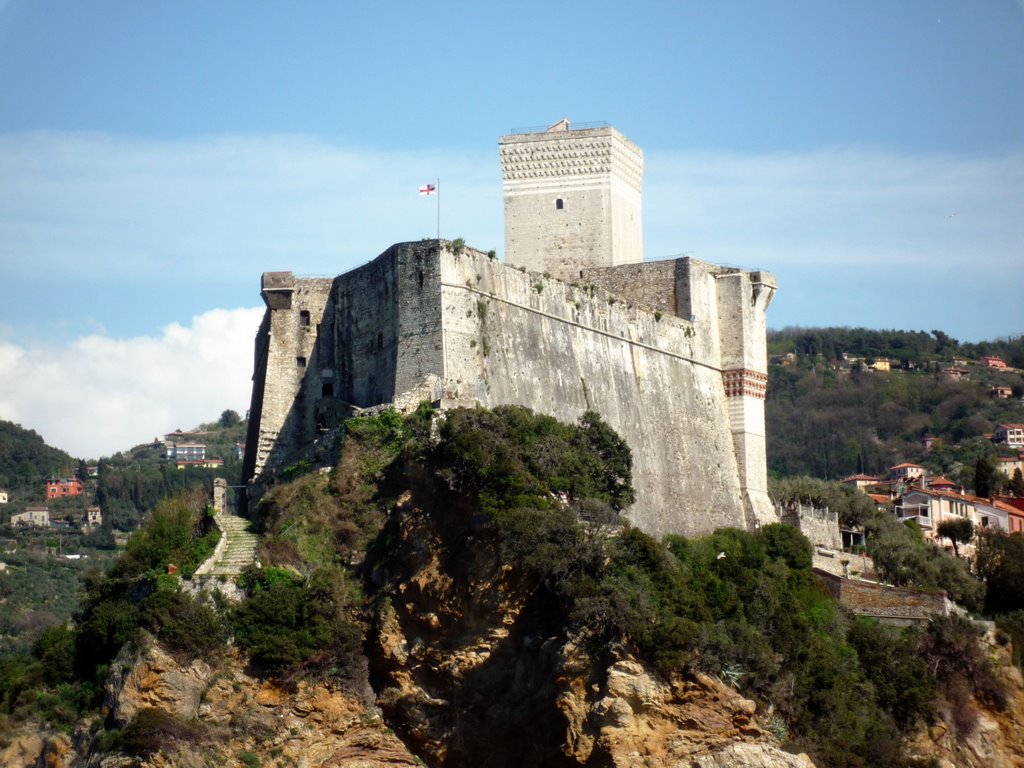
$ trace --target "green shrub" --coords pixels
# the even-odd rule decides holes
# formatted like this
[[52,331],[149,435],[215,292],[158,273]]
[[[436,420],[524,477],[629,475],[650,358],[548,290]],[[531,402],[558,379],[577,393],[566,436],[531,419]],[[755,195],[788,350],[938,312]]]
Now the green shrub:
[[177,591],[161,591],[157,590],[143,601],[140,607],[140,623],[156,635],[169,651],[188,659],[208,656],[223,648],[228,638],[228,628],[226,622],[210,607],[193,599],[190,595]]
[[233,610],[231,618],[235,639],[254,659],[273,673],[283,673],[296,668],[316,655],[327,657],[335,664],[348,664],[359,648],[361,637],[360,630],[345,614],[353,594],[339,569],[319,568],[306,583],[281,569],[269,569],[270,575],[251,567],[246,573],[247,598]]

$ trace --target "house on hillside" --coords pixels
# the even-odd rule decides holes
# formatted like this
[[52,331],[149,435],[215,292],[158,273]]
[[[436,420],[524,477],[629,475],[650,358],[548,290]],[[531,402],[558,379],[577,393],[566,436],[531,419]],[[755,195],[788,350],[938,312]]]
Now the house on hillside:
[[922,439],[924,451],[929,452],[936,449],[942,448],[943,444],[942,438],[934,436],[927,436]]
[[880,479],[877,477],[864,474],[858,474],[841,479],[841,483],[855,488],[855,489],[863,491],[867,488],[879,485]]
[[201,443],[181,443],[167,442],[165,446],[165,458],[175,462],[177,468],[196,467],[211,469],[220,468],[224,463],[223,459],[207,458],[206,451],[206,445]]
[[885,511],[893,500],[888,494],[870,493],[865,494],[871,499],[875,506],[880,511]]
[[980,361],[983,366],[990,368],[1002,370],[1007,367],[1005,362],[998,356],[983,356]]
[[964,380],[969,380],[969,373],[968,369],[960,367],[949,367],[941,370],[941,374],[947,378],[957,381]]
[[902,495],[896,505],[896,514],[901,521],[914,520],[927,538],[936,538],[938,525],[945,519],[954,517],[970,519],[976,528],[992,528],[1009,532],[1010,506],[1000,501],[949,491],[916,488]]
[[49,511],[47,507],[29,507],[23,512],[11,516],[11,526],[28,527],[49,527],[50,523],[49,515]]
[[922,480],[926,472],[926,468],[920,465],[909,463],[902,463],[889,468],[888,473],[890,481],[897,484],[902,483],[908,485],[912,484],[916,481]]
[[868,369],[878,372],[889,372],[891,369],[891,361],[886,358],[879,358],[868,364]]
[[165,445],[165,458],[177,461],[193,462],[206,460],[206,448],[205,444],[199,443],[180,443],[170,442]]
[[8,495],[6,491],[0,490],[0,504],[8,504]]
[[997,471],[1009,478],[1013,477],[1015,471],[1019,470],[1024,474],[1024,453],[1021,453],[1016,456],[1002,456],[996,457],[995,462]]
[[100,527],[102,524],[102,517],[101,508],[97,506],[92,506],[87,508],[83,519],[84,525],[88,528]]
[[1024,532],[1024,498],[1003,496],[996,497],[996,501],[1004,505],[1007,510],[1009,518],[1009,529],[1011,533]]
[[1007,386],[993,386],[987,391],[988,397],[995,399],[1010,399],[1013,394],[1012,388]]
[[931,478],[925,481],[929,489],[942,491],[952,491],[958,488],[958,484],[942,476]]
[[1024,448],[1024,424],[1020,423],[1011,423],[1009,424],[1000,424],[995,430],[992,435],[992,442],[999,444],[1004,444],[1012,448]]
[[62,478],[51,477],[46,484],[46,498],[49,500],[78,496],[84,493],[85,488],[82,480],[76,477]]

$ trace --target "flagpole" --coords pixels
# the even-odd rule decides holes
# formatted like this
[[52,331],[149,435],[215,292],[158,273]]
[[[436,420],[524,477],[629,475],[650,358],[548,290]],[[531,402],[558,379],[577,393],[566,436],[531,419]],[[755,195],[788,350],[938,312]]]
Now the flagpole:
[[437,192],[437,238],[440,242],[440,182],[438,177],[436,186]]

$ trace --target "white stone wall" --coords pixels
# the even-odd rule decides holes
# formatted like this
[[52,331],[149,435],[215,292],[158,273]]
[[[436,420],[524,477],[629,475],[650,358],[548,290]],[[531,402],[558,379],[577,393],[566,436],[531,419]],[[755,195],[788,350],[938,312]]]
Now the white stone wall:
[[573,422],[586,410],[595,410],[626,440],[633,452],[637,503],[628,515],[638,527],[656,536],[672,533],[699,534],[724,525],[747,527],[720,371],[706,351],[716,346],[706,327],[667,315],[656,321],[653,315],[598,289],[576,288],[534,273],[521,273],[471,251],[460,257],[445,253],[442,262],[444,320],[444,406],[518,404]]
[[575,131],[553,131],[505,136],[499,142],[504,185],[505,251],[506,263],[572,280],[583,266],[614,266],[643,260],[641,199],[643,158],[641,150],[611,127]]
[[[332,281],[295,281],[290,303],[270,295],[262,340],[267,348],[254,376],[253,421],[259,433],[257,469],[280,469],[294,451],[315,437],[314,422],[331,403],[370,407],[389,402],[412,408],[421,399],[439,401],[444,408],[517,404],[572,422],[587,410],[595,410],[631,445],[637,502],[628,515],[638,527],[658,537],[667,533],[702,534],[721,526],[749,527],[777,520],[766,493],[763,400],[731,396],[723,375],[722,349],[731,350],[735,359],[765,368],[762,337],[761,360],[744,352],[744,330],[764,322],[744,315],[764,311],[745,291],[750,277],[725,283],[745,290],[721,290],[723,269],[701,262],[683,259],[668,266],[623,267],[625,276],[602,272],[601,280],[609,286],[649,274],[652,284],[624,290],[628,299],[590,283],[578,286],[506,266],[471,248],[457,255],[428,241],[396,245],[372,262]],[[297,318],[304,307],[324,324],[312,348]],[[685,317],[644,308],[641,304],[662,305],[656,294],[664,288]],[[303,378],[294,368],[299,353],[315,361]],[[323,382],[333,381],[333,397],[320,397]],[[721,307],[723,302],[745,302],[746,308]]]

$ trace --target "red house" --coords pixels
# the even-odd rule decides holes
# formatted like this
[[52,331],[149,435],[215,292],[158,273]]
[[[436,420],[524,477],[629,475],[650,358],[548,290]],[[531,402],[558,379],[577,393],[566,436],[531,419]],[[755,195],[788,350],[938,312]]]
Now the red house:
[[57,499],[67,497],[77,496],[84,493],[84,485],[82,481],[74,476],[70,478],[51,478],[47,481],[46,490],[46,499]]
[[1006,369],[1006,364],[1001,357],[995,356],[982,356],[981,361],[982,365],[990,368],[1001,369]]

